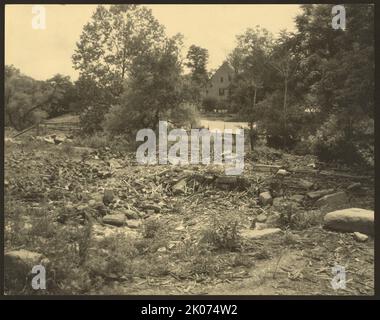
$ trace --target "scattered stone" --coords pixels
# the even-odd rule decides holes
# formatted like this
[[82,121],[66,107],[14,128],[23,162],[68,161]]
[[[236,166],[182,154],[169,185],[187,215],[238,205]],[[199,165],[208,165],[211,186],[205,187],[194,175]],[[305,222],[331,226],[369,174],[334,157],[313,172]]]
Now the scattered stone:
[[147,203],[149,204],[144,204],[140,207],[143,207],[141,208],[148,211],[149,210],[154,210],[155,213],[157,213],[161,211],[161,207],[159,205],[153,204],[151,204]]
[[337,192],[337,193],[326,195],[316,201],[316,206],[321,207],[326,207],[337,209],[339,206],[347,204],[348,200],[348,198],[345,192]]
[[65,135],[58,135],[54,137],[54,142],[55,144],[59,144],[65,141],[67,138]]
[[269,228],[260,230],[256,229],[253,229],[255,230],[249,229],[245,229],[240,232],[240,233],[243,238],[252,239],[250,240],[258,239],[281,232],[281,229],[277,228]]
[[157,252],[160,253],[164,253],[168,250],[167,249],[166,247],[161,247],[157,249]]
[[302,195],[294,195],[289,198],[289,199],[296,202],[300,203],[304,200],[304,196]]
[[309,181],[304,179],[300,179],[300,181],[298,183],[301,188],[309,190],[310,189],[313,187],[314,183],[313,183]]
[[273,199],[273,206],[276,208],[281,208],[282,205],[284,200],[286,200],[282,197],[277,197]]
[[368,240],[368,236],[359,232],[354,232],[353,234],[356,241],[361,242],[366,242]]
[[261,223],[257,222],[254,229],[259,230],[267,229],[268,227],[269,226],[265,223]]
[[104,192],[103,198],[103,202],[105,205],[109,205],[114,199],[114,194],[113,190],[107,189]]
[[102,220],[104,224],[107,224],[117,226],[121,226],[125,225],[126,218],[124,214],[118,213],[120,214],[115,214],[105,215]]
[[43,140],[44,141],[51,144],[55,144],[54,138],[49,136],[48,137],[44,137]]
[[99,178],[103,178],[104,179],[112,177],[112,172],[104,170],[99,170],[97,175],[98,175]]
[[276,174],[278,176],[286,176],[290,174],[289,172],[284,169],[279,169]]
[[126,217],[129,219],[139,219],[140,215],[136,212],[132,210],[127,210],[125,213]]
[[358,232],[370,235],[374,235],[374,211],[357,208],[351,208],[347,209],[339,210],[327,213],[324,218],[324,226],[329,229],[340,231],[351,232]]
[[185,226],[183,225],[181,225],[177,227],[176,226],[175,231],[184,231],[185,230]]
[[186,180],[184,179],[182,179],[173,186],[172,189],[174,195],[185,194],[186,192]]
[[128,220],[127,222],[127,226],[130,228],[135,229],[141,226],[141,221],[139,220]]
[[178,241],[170,241],[168,245],[168,249],[171,250],[175,247],[176,247],[176,245],[180,242]]
[[266,205],[271,205],[273,203],[273,199],[270,193],[270,192],[267,191],[265,192],[260,193],[259,198],[260,203],[265,206]]
[[267,218],[266,214],[262,213],[261,214],[257,216],[256,221],[259,223],[264,223],[267,219]]
[[324,196],[330,194],[334,192],[334,189],[325,189],[323,190],[315,191],[307,193],[308,198],[315,200]]
[[94,240],[102,240],[105,238],[121,234],[127,237],[131,237],[136,238],[140,235],[139,234],[136,230],[131,229],[127,227],[123,228],[123,227],[116,228],[105,225],[103,226],[98,224],[94,224],[92,232],[93,232]]

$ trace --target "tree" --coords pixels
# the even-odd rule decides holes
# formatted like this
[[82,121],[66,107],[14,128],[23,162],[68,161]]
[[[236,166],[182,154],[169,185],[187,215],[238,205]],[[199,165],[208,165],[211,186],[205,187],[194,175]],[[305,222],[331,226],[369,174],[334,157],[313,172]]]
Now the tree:
[[370,4],[346,4],[346,30],[334,30],[331,26],[331,11],[332,5],[304,5],[302,14],[296,18],[298,32],[296,36],[298,47],[302,49],[304,58],[300,68],[305,90],[310,95],[314,97],[315,107],[319,112],[319,118],[320,130],[316,133],[315,147],[320,155],[327,159],[335,158],[350,161],[359,157],[353,154],[363,153],[363,149],[369,150],[372,139],[366,132],[373,132],[374,102],[374,17],[374,7]]
[[43,81],[38,81],[30,77],[24,75],[17,69],[13,66],[5,66],[5,112],[6,124],[9,124],[17,130],[22,130],[34,124],[47,116],[46,112],[43,112],[43,109],[50,105],[51,101],[52,101],[55,90]]
[[258,92],[262,90],[261,100],[265,93],[266,81],[266,75],[268,72],[268,63],[269,57],[273,44],[273,37],[267,30],[256,26],[256,29],[248,28],[244,34],[237,36],[237,46],[230,55],[228,60],[235,70],[236,75],[230,89],[231,94],[229,98],[233,106],[239,106],[238,112],[248,120],[250,128],[251,148],[253,148],[256,132],[254,128],[254,122],[258,120],[256,110],[256,106],[258,99]]
[[201,87],[204,88],[208,80],[207,65],[209,55],[208,50],[195,45],[191,45],[188,51],[187,56],[187,63],[185,64],[191,71],[191,76],[193,81]]
[[283,81],[283,104],[282,102],[283,113],[282,117],[283,121],[283,126],[284,132],[283,139],[283,143],[284,149],[287,145],[287,138],[289,134],[287,128],[287,120],[288,116],[287,114],[288,92],[288,85],[291,77],[295,72],[297,65],[297,61],[295,60],[295,56],[292,51],[294,38],[293,38],[292,34],[287,33],[286,31],[282,31],[279,38],[274,46],[269,59],[269,64],[276,70],[281,77]]
[[153,50],[148,51],[136,58],[131,66],[129,78],[126,81],[125,90],[120,100],[120,106],[111,110],[106,116],[105,126],[107,130],[117,133],[125,132],[133,134],[138,130],[142,128],[149,128],[156,130],[160,120],[168,120],[173,112],[180,111],[176,109],[184,102],[182,76],[181,78],[182,66],[180,56],[180,47],[182,44],[182,37],[178,35],[162,42],[161,47],[157,47]]
[[[129,78],[134,60],[139,58],[142,54],[154,51],[165,39],[164,28],[153,16],[151,10],[142,6],[129,4],[127,5],[112,5],[108,8],[101,5],[98,6],[91,19],[84,27],[72,58],[75,69],[79,70],[78,90],[83,104],[82,110],[91,105],[98,105],[106,110],[96,113],[101,115],[106,113],[110,105],[117,103],[123,91],[123,82]],[[97,93],[93,95],[88,94],[88,89]]]
[[50,103],[43,108],[48,114],[49,117],[54,117],[73,111],[75,106],[76,98],[76,93],[74,85],[71,81],[69,76],[65,76],[57,74],[46,81],[47,85],[54,89],[54,94],[52,95]]

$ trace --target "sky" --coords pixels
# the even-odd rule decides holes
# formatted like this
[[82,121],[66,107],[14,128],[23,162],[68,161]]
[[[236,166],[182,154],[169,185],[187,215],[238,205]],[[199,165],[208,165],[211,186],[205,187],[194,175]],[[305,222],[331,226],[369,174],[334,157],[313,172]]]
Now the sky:
[[[25,74],[39,80],[45,80],[58,73],[69,76],[75,81],[79,73],[73,69],[71,58],[84,25],[89,21],[97,5],[42,5],[45,9],[45,29],[34,29],[32,21],[36,22],[37,13],[32,11],[34,5],[6,5],[5,12],[5,64],[12,64]],[[152,10],[153,14],[165,27],[167,35],[171,36],[177,33],[182,33],[184,37],[184,50],[183,55],[185,55],[189,46],[193,44],[206,48],[209,52],[209,59],[208,70],[215,69],[222,64],[228,54],[232,51],[236,44],[236,35],[241,34],[248,28],[258,25],[267,29],[275,35],[283,28],[293,32],[295,27],[294,18],[300,11],[300,7],[296,5],[184,5],[163,4],[159,5],[145,5]]]

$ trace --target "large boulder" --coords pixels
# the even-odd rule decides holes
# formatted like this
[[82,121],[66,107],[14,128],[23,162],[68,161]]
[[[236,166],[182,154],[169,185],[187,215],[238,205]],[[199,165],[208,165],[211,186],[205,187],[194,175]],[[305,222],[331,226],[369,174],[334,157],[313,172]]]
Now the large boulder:
[[357,208],[350,208],[348,209],[338,210],[327,213],[324,218],[324,226],[329,229],[340,231],[349,232],[358,232],[370,235],[374,235],[374,211]]

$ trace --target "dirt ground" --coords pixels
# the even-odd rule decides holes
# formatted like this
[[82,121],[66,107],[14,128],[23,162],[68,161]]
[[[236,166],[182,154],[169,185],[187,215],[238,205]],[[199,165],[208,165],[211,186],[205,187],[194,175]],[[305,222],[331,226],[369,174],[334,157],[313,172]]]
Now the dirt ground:
[[[157,295],[374,295],[374,241],[371,237],[365,242],[359,242],[349,233],[340,233],[323,228],[323,216],[333,208],[319,208],[307,196],[308,192],[329,189],[347,192],[349,201],[333,209],[356,207],[374,210],[374,173],[344,168],[337,169],[317,162],[312,156],[297,156],[278,152],[264,147],[246,155],[244,174],[236,181],[218,184],[218,179],[224,176],[223,166],[180,166],[165,165],[143,166],[137,164],[132,153],[118,152],[105,147],[97,149],[78,147],[73,143],[51,144],[26,135],[17,140],[6,141],[5,164],[5,251],[24,249],[44,254],[51,262],[51,289],[47,293]],[[252,229],[254,223],[261,228],[280,228],[281,231],[263,238],[251,239],[241,235],[242,230]],[[333,290],[331,283],[334,276],[332,268],[336,265],[344,266],[346,273],[346,289]],[[104,215],[121,214],[126,216],[126,222],[120,225],[104,224]],[[274,198],[273,204],[263,205],[258,195],[268,189]],[[286,170],[287,176],[279,179],[276,174],[279,168]],[[346,191],[354,183],[360,183],[360,191]],[[24,287],[21,293],[30,293]],[[8,288],[9,293],[14,293],[13,288]],[[104,201],[107,193],[111,198]],[[294,201],[293,195],[301,196]],[[85,239],[86,230],[90,230]]]

